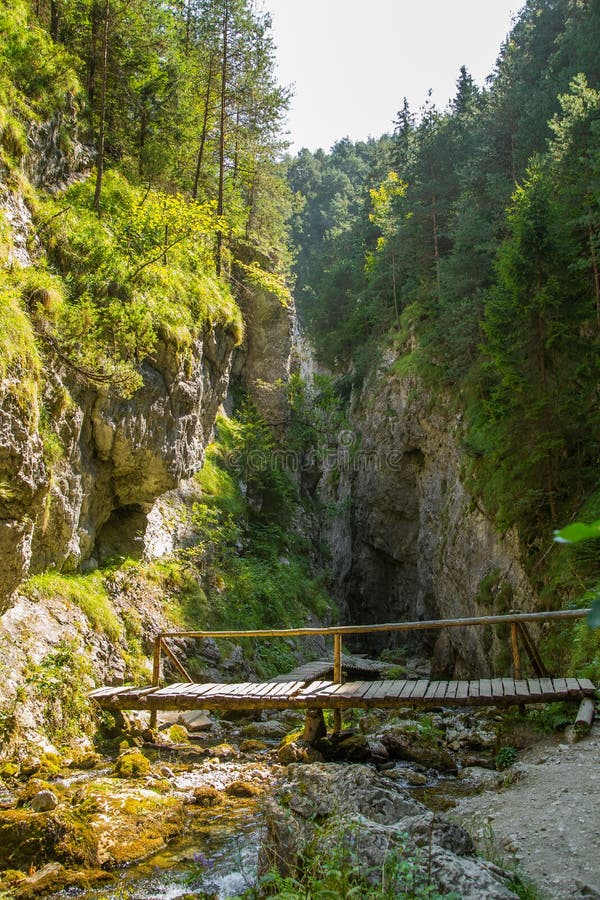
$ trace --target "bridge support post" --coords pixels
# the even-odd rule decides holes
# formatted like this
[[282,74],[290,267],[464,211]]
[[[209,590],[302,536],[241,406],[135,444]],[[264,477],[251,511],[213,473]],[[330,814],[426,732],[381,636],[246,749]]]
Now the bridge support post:
[[[522,676],[522,671],[519,646],[518,643],[518,628],[517,623],[513,622],[511,625],[511,641],[513,661],[513,671],[515,680],[521,680]],[[519,715],[525,715],[525,708],[523,704],[519,704]]]
[[[158,687],[160,682],[160,664],[161,660],[162,638],[159,634],[154,640],[153,665],[152,687]],[[150,714],[150,729],[156,729],[157,723],[157,710],[152,710]]]
[[[334,636],[334,682],[337,684],[342,684],[342,635],[337,632]],[[340,709],[334,709],[334,733],[340,733],[342,729],[342,713]]]

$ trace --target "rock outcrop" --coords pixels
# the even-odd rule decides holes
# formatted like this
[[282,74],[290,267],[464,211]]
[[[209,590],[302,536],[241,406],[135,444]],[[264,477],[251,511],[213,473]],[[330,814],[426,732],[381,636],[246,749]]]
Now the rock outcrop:
[[76,381],[63,366],[47,365],[43,401],[53,420],[53,428],[59,447],[54,459],[49,459],[35,418],[14,400],[14,391],[6,390],[0,398],[0,480],[12,487],[1,500],[0,547],[3,557],[13,559],[12,571],[3,575],[4,601],[28,571],[40,571],[50,566],[74,570],[85,560],[96,560],[113,555],[140,555],[147,513],[156,498],[192,475],[202,464],[204,447],[209,442],[217,411],[227,391],[234,341],[226,331],[212,328],[195,342],[190,357],[183,358],[172,344],[160,343],[153,359],[142,364],[143,386],[128,400],[113,390],[96,389]]
[[452,891],[465,900],[508,900],[517,896],[504,885],[509,876],[496,867],[475,857],[473,843],[468,833],[442,816],[431,813],[391,780],[362,765],[317,764],[305,765],[294,764],[286,769],[266,803],[267,830],[259,859],[259,869],[264,873],[276,869],[284,876],[311,877],[311,861],[318,861],[317,872],[326,879],[329,859],[331,871],[351,872],[356,885],[384,884],[391,895],[401,895],[407,887],[428,892],[428,882],[445,894]]
[[[336,480],[327,471],[321,482],[330,502],[336,502],[341,513],[327,526],[326,537],[331,550],[337,596],[350,622],[359,623],[429,619],[507,612],[511,608],[531,609],[534,603],[531,587],[519,559],[518,538],[512,533],[501,535],[490,518],[465,485],[465,455],[460,443],[463,433],[461,416],[442,393],[433,398],[415,376],[397,375],[383,368],[353,401],[350,418],[353,429],[340,435]],[[491,629],[470,628],[424,633],[431,649],[435,643],[434,674],[458,677],[493,672],[504,651]],[[381,644],[364,644],[364,648],[381,649]],[[411,640],[402,634],[404,644]]]

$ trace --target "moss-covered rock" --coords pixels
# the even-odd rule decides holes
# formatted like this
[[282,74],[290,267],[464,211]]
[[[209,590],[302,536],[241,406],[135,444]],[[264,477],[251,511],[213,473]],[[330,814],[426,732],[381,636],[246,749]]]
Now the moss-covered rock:
[[164,733],[164,735],[170,743],[179,744],[189,744],[190,742],[188,731],[185,727],[179,724],[172,724]]
[[121,778],[135,778],[144,777],[148,775],[150,771],[150,762],[142,753],[134,749],[132,750],[127,750],[117,758],[114,768],[114,773]]
[[145,857],[165,847],[169,840],[182,831],[184,823],[184,808],[181,800],[160,794],[148,789],[110,779],[106,779],[93,783],[82,790],[80,796],[80,807],[95,840],[99,864],[106,868],[123,865]]
[[20,869],[27,872],[32,865],[38,866],[51,862],[59,862],[67,866],[97,866],[97,848],[94,836],[87,822],[76,811],[60,808],[46,813],[22,809],[0,811],[0,869]]
[[0,776],[5,779],[12,779],[17,777],[20,773],[20,766],[17,762],[11,761],[7,761],[0,764]]
[[194,789],[193,794],[195,804],[202,807],[209,807],[217,805],[222,802],[222,796],[221,792],[211,785],[201,785]]
[[225,793],[230,797],[245,798],[252,798],[260,795],[264,792],[261,787],[255,784],[246,781],[236,780],[228,785],[225,789]]
[[260,740],[253,739],[249,739],[241,742],[239,746],[240,752],[245,753],[254,753],[263,751],[267,749],[267,744]]
[[69,764],[69,768],[79,770],[83,770],[85,771],[93,769],[102,762],[102,757],[97,753],[93,751],[82,751],[74,754]]

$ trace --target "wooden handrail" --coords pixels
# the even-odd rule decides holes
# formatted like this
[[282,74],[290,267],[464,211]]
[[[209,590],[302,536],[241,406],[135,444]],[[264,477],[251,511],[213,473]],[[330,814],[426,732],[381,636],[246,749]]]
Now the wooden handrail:
[[516,622],[532,622],[559,619],[573,619],[586,617],[590,609],[581,609],[563,610],[532,613],[519,613],[496,616],[487,616],[453,619],[446,619],[367,625],[332,626],[320,628],[309,627],[292,629],[212,631],[177,631],[163,632],[157,637],[166,638],[213,638],[217,639],[250,637],[259,638],[301,636],[329,636],[355,634],[365,634],[389,631],[397,632],[427,630],[449,627],[460,627],[482,625],[501,625]]

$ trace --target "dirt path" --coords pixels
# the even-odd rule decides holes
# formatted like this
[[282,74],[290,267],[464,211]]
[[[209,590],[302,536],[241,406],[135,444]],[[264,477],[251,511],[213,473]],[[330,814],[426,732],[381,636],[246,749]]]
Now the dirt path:
[[552,737],[523,752],[516,766],[521,776],[517,782],[498,792],[487,792],[461,801],[451,815],[467,827],[473,835],[479,837],[481,851],[518,863],[519,870],[536,884],[544,897],[553,900],[572,898],[600,898],[600,724],[596,722],[589,737],[571,746]]

